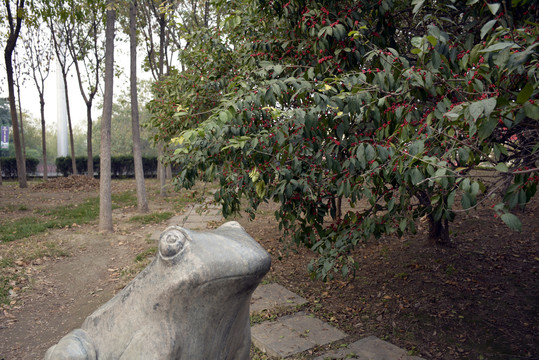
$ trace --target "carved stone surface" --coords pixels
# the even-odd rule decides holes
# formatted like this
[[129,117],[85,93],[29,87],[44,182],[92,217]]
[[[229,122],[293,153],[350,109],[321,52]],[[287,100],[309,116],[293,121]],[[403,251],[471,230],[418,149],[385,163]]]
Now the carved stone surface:
[[250,340],[249,308],[251,295],[269,269],[270,258],[267,252],[247,234],[237,222],[228,222],[212,232],[196,232],[173,226],[166,229],[159,240],[158,253],[154,261],[120,292],[86,319],[80,329],[74,330],[49,349],[45,356],[45,360],[60,359],[145,359],[172,359],[197,360],[218,359],[241,360],[249,358]]

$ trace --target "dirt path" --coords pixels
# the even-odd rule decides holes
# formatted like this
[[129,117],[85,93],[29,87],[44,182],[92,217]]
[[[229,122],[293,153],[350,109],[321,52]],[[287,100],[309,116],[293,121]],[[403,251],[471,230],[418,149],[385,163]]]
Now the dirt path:
[[[16,303],[0,312],[0,360],[19,360],[42,359],[47,348],[55,343],[69,331],[80,326],[85,318],[101,304],[107,301],[127,283],[137,269],[136,256],[154,245],[149,239],[152,233],[165,229],[165,224],[142,225],[125,221],[137,213],[133,207],[113,210],[115,229],[113,234],[100,233],[96,224],[91,224],[56,230],[32,237],[24,242],[31,247],[37,244],[61,243],[61,254],[68,254],[63,256],[37,258],[28,263],[19,262],[20,267],[25,269],[30,275],[30,282],[26,291],[22,291],[15,297]],[[14,207],[24,207],[26,211],[61,204],[73,204],[96,195],[95,191],[73,192],[41,192],[41,201],[36,201],[40,194],[13,189],[4,189],[1,193],[4,204],[8,202]],[[153,211],[161,209],[165,204],[158,202],[150,204]],[[4,247],[17,247],[17,241]]]

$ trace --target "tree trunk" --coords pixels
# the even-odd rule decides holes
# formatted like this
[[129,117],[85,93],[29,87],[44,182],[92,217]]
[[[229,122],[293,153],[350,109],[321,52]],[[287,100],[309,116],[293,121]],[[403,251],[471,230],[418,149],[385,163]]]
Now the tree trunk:
[[74,144],[74,139],[71,120],[69,100],[67,80],[67,73],[64,69],[63,72],[63,76],[64,86],[66,91],[65,92],[66,103],[68,123],[68,128],[70,140],[71,151],[72,163],[72,169],[73,167],[72,173],[73,175],[77,175],[78,173],[76,165],[75,151]]
[[137,74],[136,53],[137,49],[136,36],[136,25],[137,3],[135,0],[130,3],[130,61],[130,81],[131,103],[132,128],[133,146],[133,153],[136,183],[138,208],[139,212],[147,212],[149,211],[145,186],[144,175],[142,160],[140,136],[138,103],[137,84]]
[[162,141],[158,143],[158,176],[160,184],[160,196],[165,197],[167,196],[166,185],[166,172],[164,164],[162,162],[162,158],[164,155],[164,145]]
[[430,198],[428,194],[424,191],[420,191],[415,194],[420,203],[425,209],[428,214],[427,217],[429,225],[429,241],[433,244],[446,246],[450,244],[449,231],[449,224],[447,219],[442,218],[438,220],[435,220],[432,207]]
[[23,119],[23,115],[21,103],[21,99],[20,92],[21,94],[20,88],[19,81],[17,78],[17,98],[19,114],[20,126],[21,143],[24,163],[26,164],[26,157],[27,159],[26,153],[26,149],[24,132]]
[[91,113],[92,102],[86,103],[87,109],[87,176],[93,178],[94,176],[93,160],[92,137],[92,111]]
[[41,119],[42,141],[42,149],[43,155],[42,159],[43,163],[43,180],[46,182],[48,179],[48,166],[47,162],[46,141],[46,134],[45,117],[44,110],[45,104],[44,97],[42,92],[40,92],[40,109]]
[[107,0],[106,21],[105,80],[105,86],[103,108],[101,130],[100,169],[100,211],[99,226],[100,230],[109,232],[113,231],[112,216],[111,181],[111,126],[114,72],[114,55],[115,19],[114,0]]
[[447,219],[441,219],[437,221],[435,220],[433,215],[429,213],[428,217],[429,225],[429,240],[433,243],[437,245],[441,245],[446,246],[450,244],[449,232],[448,221]]
[[[5,49],[4,55],[5,61],[7,80],[11,117],[12,121],[13,134],[15,150],[19,187],[22,188],[27,188],[26,172],[25,163],[22,152],[17,115],[14,86],[13,70],[12,55],[15,48],[22,24],[22,17],[24,5],[24,0],[21,0],[17,7],[17,11],[16,15],[17,23],[16,27],[10,32]],[[8,10],[8,19],[13,26],[13,18],[12,18],[8,3],[6,3]]]

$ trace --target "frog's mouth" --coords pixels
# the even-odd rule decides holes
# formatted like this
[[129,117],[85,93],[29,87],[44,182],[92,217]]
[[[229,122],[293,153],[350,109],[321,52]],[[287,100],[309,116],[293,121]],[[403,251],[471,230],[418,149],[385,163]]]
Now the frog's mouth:
[[[219,227],[216,231],[195,233],[181,227],[173,226],[166,229],[161,235],[158,247],[158,257],[164,265],[173,267],[178,266],[183,267],[182,261],[186,261],[187,271],[196,267],[203,273],[210,276],[202,276],[198,279],[202,281],[196,286],[226,280],[240,279],[259,281],[270,269],[270,258],[266,251],[253,239],[249,236],[237,222],[230,222]],[[196,272],[191,272],[194,276]]]

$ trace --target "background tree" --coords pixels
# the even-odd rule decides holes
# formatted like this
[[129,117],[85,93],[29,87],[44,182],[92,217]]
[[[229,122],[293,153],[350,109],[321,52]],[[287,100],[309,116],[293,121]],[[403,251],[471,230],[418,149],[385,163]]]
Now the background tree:
[[149,210],[145,185],[144,180],[144,171],[142,161],[142,154],[140,133],[139,116],[137,77],[137,34],[136,29],[137,7],[137,0],[132,0],[129,6],[129,26],[130,54],[130,82],[131,112],[132,133],[134,166],[137,192],[137,203],[139,212],[148,212]]
[[[347,275],[355,262],[347,255],[358,243],[383,234],[403,235],[407,231],[415,232],[415,219],[425,217],[430,225],[429,236],[437,245],[450,242],[448,224],[458,215],[488,203],[500,219],[512,229],[520,230],[520,221],[510,210],[525,206],[537,189],[538,175],[539,106],[535,102],[538,78],[536,46],[538,9],[534,3],[525,0],[509,3],[442,2],[432,9],[422,1],[288,1],[250,1],[221,4],[243,9],[227,9],[228,17],[213,34],[199,34],[190,56],[200,61],[162,81],[155,90],[155,100],[150,104],[159,139],[171,139],[178,146],[172,158],[182,169],[175,183],[189,188],[196,179],[219,180],[221,187],[214,197],[222,204],[225,217],[240,210],[244,195],[248,200],[247,210],[253,217],[260,202],[274,200],[281,204],[276,215],[285,236],[316,251],[321,257],[310,266],[321,278],[332,277],[335,270]],[[337,218],[336,197],[346,200],[342,216]],[[216,93],[219,104],[211,104],[211,95]]]
[[25,164],[26,154],[25,138],[24,127],[24,122],[22,106],[21,97],[21,88],[24,84],[28,75],[29,69],[26,69],[25,62],[26,64],[26,56],[20,53],[17,48],[14,50],[13,63],[15,85],[17,97],[17,103],[20,134],[23,157]]
[[113,97],[114,63],[114,52],[115,20],[116,12],[115,8],[116,3],[115,0],[107,0],[106,9],[106,20],[105,69],[105,87],[102,119],[101,126],[100,168],[100,207],[99,228],[103,231],[113,231],[112,216],[111,183],[111,121]]
[[[140,27],[146,49],[146,54],[145,65],[156,81],[162,79],[165,75],[169,73],[172,65],[172,56],[175,51],[174,43],[170,41],[172,30],[173,20],[173,14],[176,3],[168,0],[142,0],[140,8],[141,20],[142,26]],[[166,169],[163,164],[165,149],[165,142],[158,142],[157,145],[159,155],[158,170],[158,176],[160,183],[160,192],[161,196],[166,196]]]
[[29,28],[27,32],[22,38],[29,67],[30,75],[39,94],[41,127],[42,152],[43,174],[43,180],[47,182],[48,176],[47,147],[46,132],[45,109],[45,101],[44,97],[45,85],[45,81],[48,77],[50,73],[50,69],[52,54],[50,35],[45,38],[42,24],[38,24],[36,28]]
[[93,1],[85,3],[83,2],[73,4],[71,11],[71,16],[75,24],[72,31],[67,32],[66,45],[75,66],[80,92],[86,105],[87,121],[87,172],[88,176],[93,177],[94,171],[93,167],[92,132],[92,108],[99,86],[101,74],[100,72],[104,56],[104,49],[103,44],[105,5],[104,1]]
[[11,118],[12,122],[13,136],[16,154],[16,159],[18,176],[18,180],[20,188],[27,188],[25,164],[22,151],[15,99],[14,81],[13,72],[13,54],[22,26],[25,14],[25,0],[15,0],[14,5],[11,1],[7,0],[3,3],[6,13],[4,20],[7,23],[8,33],[6,44],[4,51],[4,56],[6,69]]

